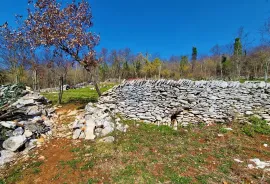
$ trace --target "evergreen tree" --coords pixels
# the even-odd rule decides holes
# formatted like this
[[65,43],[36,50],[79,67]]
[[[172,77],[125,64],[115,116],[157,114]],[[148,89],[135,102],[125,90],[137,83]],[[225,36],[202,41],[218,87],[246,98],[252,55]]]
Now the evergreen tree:
[[242,46],[240,38],[236,38],[235,40],[234,47],[234,56],[242,56],[243,54]]
[[241,76],[242,62],[243,57],[242,59],[243,51],[241,41],[241,39],[240,38],[236,38],[235,40],[234,47],[234,63],[236,70],[236,75],[238,78],[238,80]]
[[192,72],[194,70],[197,58],[197,53],[198,55],[197,50],[197,49],[198,48],[194,47],[192,49]]

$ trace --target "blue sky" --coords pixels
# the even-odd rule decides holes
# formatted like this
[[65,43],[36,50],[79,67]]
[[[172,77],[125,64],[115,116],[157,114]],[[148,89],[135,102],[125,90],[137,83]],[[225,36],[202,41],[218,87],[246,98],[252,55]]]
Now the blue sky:
[[[190,54],[192,46],[196,46],[200,55],[209,54],[210,49],[216,44],[222,45],[233,42],[237,34],[237,31],[240,26],[244,26],[245,30],[250,33],[250,40],[256,40],[252,43],[256,45],[260,40],[259,30],[270,15],[270,3],[265,0],[168,0],[164,1],[158,0],[89,0],[92,7],[94,18],[94,30],[101,35],[101,41],[98,50],[103,47],[110,49],[118,49],[128,47],[135,53],[142,52],[157,53],[164,58],[168,58],[172,55],[179,55]],[[0,13],[0,23],[7,21],[12,25],[14,22],[14,14],[26,14],[27,0],[1,0]]]

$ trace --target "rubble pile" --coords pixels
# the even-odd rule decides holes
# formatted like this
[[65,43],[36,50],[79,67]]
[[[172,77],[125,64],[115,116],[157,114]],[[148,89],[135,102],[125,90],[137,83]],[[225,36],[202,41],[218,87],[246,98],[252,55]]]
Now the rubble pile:
[[47,108],[50,103],[46,98],[37,93],[31,91],[22,85],[6,85],[0,87],[0,106],[0,166],[3,166],[4,164],[13,160],[20,154],[24,154],[33,148],[44,142],[44,138],[52,136],[52,129],[54,110],[53,108]]
[[[73,132],[73,139],[79,139],[94,140],[94,139],[99,137],[103,137],[111,133],[115,130],[121,131],[122,132],[126,132],[128,127],[128,125],[124,125],[120,123],[120,119],[115,117],[115,113],[114,115],[112,111],[115,107],[114,103],[107,106],[105,105],[89,103],[85,108],[85,113],[82,114],[76,117],[76,119],[72,126]],[[106,139],[105,142],[107,141]]]

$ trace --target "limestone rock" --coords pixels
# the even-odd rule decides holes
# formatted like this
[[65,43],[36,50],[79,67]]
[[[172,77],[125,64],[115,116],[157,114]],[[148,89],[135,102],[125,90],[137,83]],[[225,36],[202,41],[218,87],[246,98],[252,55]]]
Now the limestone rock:
[[73,133],[73,139],[78,139],[82,131],[81,129],[76,129]]
[[22,146],[24,145],[27,139],[26,138],[24,135],[21,135],[17,136],[11,137],[4,141],[3,144],[3,148],[7,150],[13,151],[13,152],[17,150]]
[[13,134],[14,136],[23,135],[24,131],[25,130],[21,127],[19,127],[13,131]]
[[7,128],[12,128],[13,130],[16,126],[16,123],[12,121],[2,121],[1,120],[0,125]]
[[115,140],[116,139],[112,136],[107,136],[109,137],[105,137],[99,140],[98,142],[111,143],[113,143]]
[[0,167],[9,162],[13,161],[15,159],[16,155],[14,152],[7,150],[3,150],[1,151],[0,152]]

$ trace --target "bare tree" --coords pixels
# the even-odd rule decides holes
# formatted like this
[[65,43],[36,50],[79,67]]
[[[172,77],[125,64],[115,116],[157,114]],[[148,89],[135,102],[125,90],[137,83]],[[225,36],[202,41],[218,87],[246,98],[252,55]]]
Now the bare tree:
[[[89,3],[83,0],[77,3],[74,1],[70,2],[72,3],[62,4],[54,0],[29,0],[28,2],[30,6],[28,10],[28,15],[23,28],[25,38],[31,45],[33,49],[42,46],[49,47],[55,50],[55,53],[61,53],[62,50],[70,57],[71,57],[85,68],[89,72],[93,72],[92,68],[97,68],[97,67],[101,59],[96,59],[94,48],[99,42],[99,36],[91,31],[92,26],[93,26],[91,9]],[[97,72],[94,72],[93,82],[97,92],[100,97],[101,92],[97,83]]]

